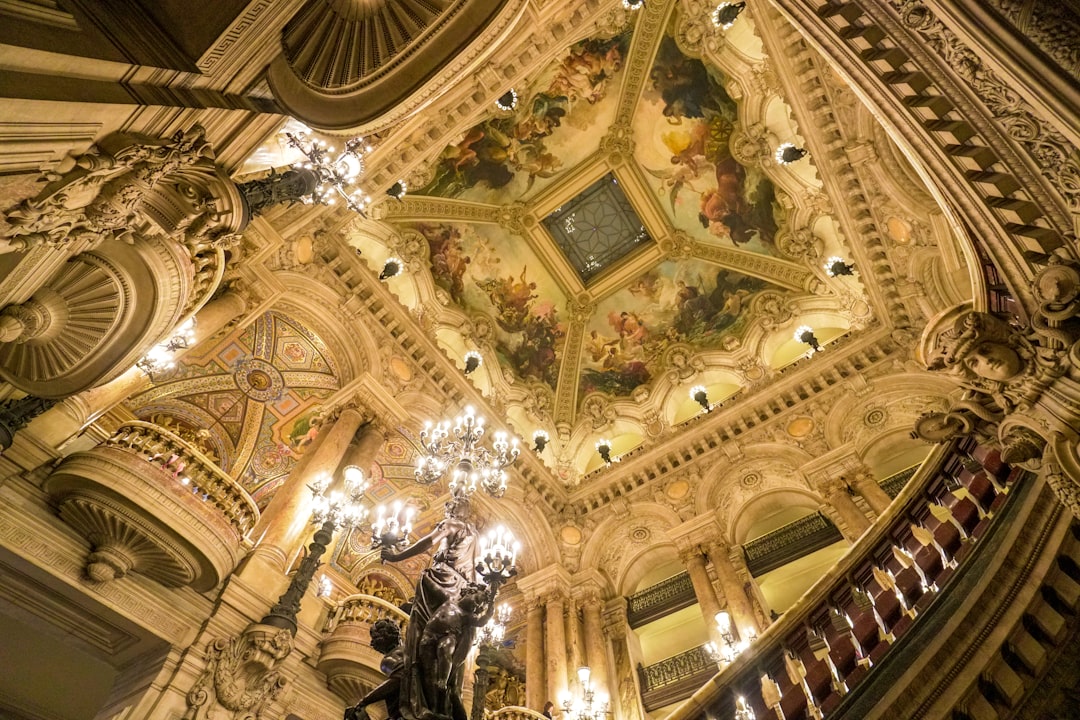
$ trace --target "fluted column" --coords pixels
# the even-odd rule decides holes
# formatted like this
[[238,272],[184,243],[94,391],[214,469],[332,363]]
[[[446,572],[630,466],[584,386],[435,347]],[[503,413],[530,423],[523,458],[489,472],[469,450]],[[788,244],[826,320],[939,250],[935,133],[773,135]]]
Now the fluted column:
[[545,682],[544,657],[543,605],[538,599],[529,600],[526,623],[526,704],[530,709],[541,711],[547,699],[545,696],[547,691]]
[[565,601],[561,592],[555,591],[548,595],[546,601],[546,639],[545,646],[548,700],[558,703],[559,697],[568,690],[567,676],[567,651],[564,619]]
[[680,552],[680,556],[687,570],[711,640],[718,643],[720,638],[715,619],[716,614],[720,612],[721,608],[706,567],[706,557],[698,547],[684,549]]
[[713,564],[721,590],[727,603],[727,608],[740,639],[745,639],[746,630],[751,629],[758,633],[761,629],[750,599],[747,594],[745,586],[731,557],[730,547],[721,541],[714,541],[709,548],[709,556]]
[[854,488],[864,499],[878,517],[884,514],[893,501],[870,472],[859,472],[852,477],[852,484]]
[[288,558],[304,539],[310,520],[311,493],[307,487],[312,478],[322,473],[334,474],[365,418],[356,408],[345,407],[329,427],[324,427],[308,451],[293,468],[283,485],[278,488],[251,536],[262,538],[252,555],[270,560],[285,571]]
[[848,491],[847,486],[841,478],[833,478],[820,483],[819,488],[829,508],[833,509],[841,522],[841,531],[849,542],[855,542],[871,525],[869,520],[855,503]]
[[[151,384],[147,374],[135,366],[110,382],[94,387],[68,398],[37,418],[28,425],[27,430],[45,444],[59,446],[74,436],[112,407],[147,388]],[[228,291],[208,303],[196,313],[195,340],[189,347],[176,350],[172,357],[178,358],[203,341],[215,335],[235,319],[244,315],[249,307],[246,300],[240,293]]]
[[603,631],[601,615],[602,601],[598,593],[592,592],[586,594],[583,598],[583,630],[587,664],[591,668],[593,676],[610,688],[611,682],[607,652]]
[[614,720],[644,720],[645,714],[640,693],[639,680],[636,668],[641,662],[640,648],[627,620],[627,610],[624,598],[617,598],[607,603],[602,617],[604,634],[610,642],[612,657],[612,662],[610,674],[611,684],[608,688]]

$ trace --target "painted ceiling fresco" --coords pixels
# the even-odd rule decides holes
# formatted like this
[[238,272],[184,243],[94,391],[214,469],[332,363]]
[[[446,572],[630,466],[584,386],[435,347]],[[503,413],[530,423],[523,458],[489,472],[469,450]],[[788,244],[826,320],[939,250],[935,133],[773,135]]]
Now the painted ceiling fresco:
[[468,312],[490,317],[493,342],[501,363],[517,377],[555,386],[565,333],[565,297],[536,256],[525,244],[493,226],[461,224],[418,224],[412,227],[427,241],[433,278],[436,284],[448,293],[453,302]]
[[677,344],[686,344],[699,351],[720,347],[725,336],[738,334],[747,323],[751,296],[764,289],[781,290],[759,279],[697,261],[667,261],[632,281],[630,285],[600,302],[586,326],[586,338],[581,365],[579,397],[591,392],[603,392],[615,396],[629,395],[637,386],[646,384],[663,370],[665,351]]
[[521,96],[513,113],[504,117],[492,117],[470,129],[458,143],[446,147],[437,162],[433,179],[415,194],[459,198],[496,204],[523,200],[545,186],[559,173],[576,165],[597,149],[602,133],[596,133],[596,128],[609,126],[615,117],[618,89],[630,37],[629,30],[616,37],[589,39],[576,44],[541,74]]
[[728,143],[737,123],[737,105],[723,88],[724,77],[718,70],[682,53],[669,31],[663,37],[634,116],[635,157],[654,187],[673,226],[700,240],[776,255],[775,187],[759,169],[744,167],[732,157]]
[[151,389],[134,397],[128,405],[137,418],[158,423],[188,440],[216,460],[221,468],[238,479],[262,508],[312,442],[322,421],[321,403],[339,388],[338,370],[323,341],[298,322],[279,312],[267,312],[246,328],[235,331],[202,352],[190,351],[167,376],[161,378]]

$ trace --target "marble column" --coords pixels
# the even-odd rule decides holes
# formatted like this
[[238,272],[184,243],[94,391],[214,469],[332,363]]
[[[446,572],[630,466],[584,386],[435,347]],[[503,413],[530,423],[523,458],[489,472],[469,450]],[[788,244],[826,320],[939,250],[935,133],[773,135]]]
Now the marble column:
[[829,508],[833,509],[841,522],[839,528],[846,539],[853,544],[871,525],[870,521],[856,504],[849,493],[847,486],[841,478],[834,478],[820,483],[819,488]]
[[612,661],[610,676],[612,683],[608,689],[614,720],[644,720],[645,714],[641,698],[636,668],[641,662],[640,649],[627,621],[625,601],[620,597],[608,603],[603,614],[603,631],[611,645]]
[[582,648],[578,604],[575,598],[571,597],[567,602],[566,613],[566,637],[567,641],[566,650],[569,673],[574,677],[578,668],[587,664],[582,652]]
[[716,614],[720,612],[721,607],[706,568],[706,558],[703,552],[697,547],[684,549],[680,553],[680,557],[687,570],[702,614],[709,634],[709,639],[715,642],[721,641],[715,618]]
[[526,706],[539,712],[547,701],[544,666],[544,649],[543,604],[537,599],[528,600],[526,627]]
[[545,701],[549,700],[558,704],[560,697],[568,690],[567,651],[564,620],[565,600],[561,592],[556,591],[546,596],[546,639],[545,646],[547,685],[548,696]]
[[307,537],[310,520],[311,495],[308,485],[313,477],[323,473],[334,474],[364,421],[362,414],[355,407],[342,408],[337,418],[324,424],[314,442],[292,470],[282,486],[277,489],[251,535],[259,541],[252,555],[270,560],[284,572],[287,568],[288,559]]
[[861,472],[854,475],[852,479],[852,486],[864,499],[876,515],[880,517],[886,512],[892,501],[888,494],[875,479],[871,473]]
[[[88,425],[117,404],[148,388],[151,383],[146,373],[136,367],[132,367],[108,383],[94,387],[68,398],[41,415],[29,424],[25,430],[47,445],[60,446],[83,430]],[[248,304],[244,297],[236,292],[228,291],[208,303],[196,313],[195,340],[188,348],[179,349],[173,353],[173,358],[180,358],[189,350],[205,340],[214,336],[230,322],[246,313]]]
[[604,637],[601,617],[602,601],[597,593],[587,593],[583,598],[583,631],[587,662],[597,683],[603,683],[605,689],[610,693],[610,688],[614,686],[611,682],[606,644]]
[[752,630],[756,633],[760,631],[761,627],[755,614],[751,600],[746,591],[746,586],[731,558],[731,548],[721,541],[714,541],[709,548],[709,555],[715,569],[719,585],[727,603],[727,608],[739,639],[746,639],[747,630]]

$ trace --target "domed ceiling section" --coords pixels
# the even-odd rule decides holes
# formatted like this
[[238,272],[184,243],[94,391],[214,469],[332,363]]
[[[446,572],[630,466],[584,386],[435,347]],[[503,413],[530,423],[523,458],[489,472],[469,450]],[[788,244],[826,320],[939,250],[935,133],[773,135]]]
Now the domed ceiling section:
[[299,321],[281,312],[269,311],[243,329],[234,331],[212,346],[201,346],[185,355],[168,375],[161,378],[153,387],[129,400],[129,408],[139,419],[162,425],[196,445],[246,488],[262,508],[312,442],[322,421],[323,404],[341,385],[338,366],[322,340]]
[[[680,46],[680,17],[677,9],[662,24],[634,23],[612,37],[594,37],[575,43],[517,90],[516,108],[493,111],[435,156],[422,182],[400,203],[385,204],[383,218],[396,226],[402,242],[426,255],[431,291],[438,299],[434,333],[452,355],[478,348],[489,362],[471,377],[485,393],[495,392],[509,401],[508,415],[521,436],[541,427],[551,435],[560,476],[569,483],[598,466],[593,441],[605,435],[620,454],[694,415],[690,386],[707,385],[712,403],[720,401],[806,353],[792,337],[795,326],[809,321],[824,343],[869,320],[864,301],[860,318],[850,309],[865,296],[858,277],[828,278],[821,265],[824,253],[848,255],[836,223],[813,202],[823,194],[810,157],[786,167],[772,158],[780,142],[800,139],[769,70],[749,17],[740,18],[741,30],[697,56]],[[419,291],[398,293],[424,303],[426,279],[417,278]]]

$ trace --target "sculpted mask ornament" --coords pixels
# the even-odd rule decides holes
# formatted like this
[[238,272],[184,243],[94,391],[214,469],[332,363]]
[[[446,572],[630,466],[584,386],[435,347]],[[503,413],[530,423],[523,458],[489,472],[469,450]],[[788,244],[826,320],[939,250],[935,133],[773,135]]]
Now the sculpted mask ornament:
[[969,434],[999,447],[1006,463],[1025,463],[1034,470],[1044,463],[1062,467],[1060,475],[1075,487],[1054,487],[1063,502],[1076,497],[1075,486],[1080,486],[1080,320],[1076,317],[1080,308],[1080,275],[1075,266],[1055,260],[1033,279],[1033,294],[1040,303],[1027,327],[1015,327],[991,314],[974,310],[968,305],[957,306],[936,317],[925,330],[919,352],[928,369],[957,375],[968,390],[963,400],[943,412],[925,414],[916,421],[913,435],[929,442],[941,442]]

